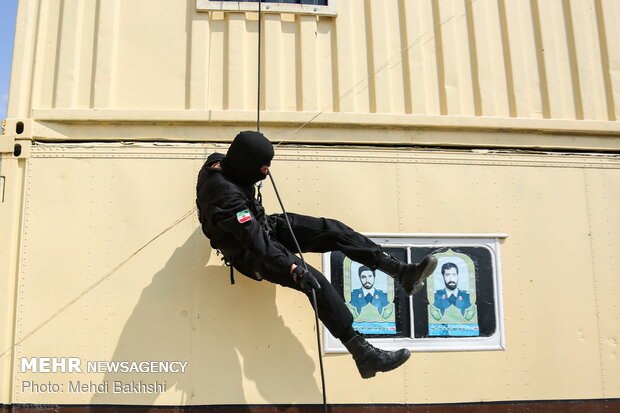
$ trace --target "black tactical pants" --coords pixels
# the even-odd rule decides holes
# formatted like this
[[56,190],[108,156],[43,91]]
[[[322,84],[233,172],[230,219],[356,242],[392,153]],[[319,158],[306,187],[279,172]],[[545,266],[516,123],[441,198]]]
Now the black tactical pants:
[[[318,252],[341,251],[348,257],[371,268],[376,268],[382,253],[381,248],[369,239],[340,222],[335,220],[323,218],[317,218],[296,214],[287,214],[302,252]],[[335,337],[343,341],[350,339],[354,333],[352,327],[353,318],[343,299],[320,271],[308,265],[308,267],[321,286],[321,290],[317,292],[318,315],[322,322]],[[298,252],[285,220],[283,214],[276,214],[268,217],[272,229],[271,236],[276,239],[292,252]],[[291,275],[272,268],[267,264],[260,272],[261,277],[272,282],[301,291],[300,287],[295,283]],[[302,265],[301,259],[297,259],[296,265]],[[310,300],[312,294],[307,294]]]

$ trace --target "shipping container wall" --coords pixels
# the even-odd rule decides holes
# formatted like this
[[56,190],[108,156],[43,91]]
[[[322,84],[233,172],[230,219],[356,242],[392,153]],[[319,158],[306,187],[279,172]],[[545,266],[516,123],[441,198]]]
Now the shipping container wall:
[[[7,353],[11,340],[2,340],[3,403],[177,405],[320,403],[320,381],[312,310],[306,298],[298,292],[236,275],[237,284],[231,286],[228,271],[200,231],[194,207],[194,180],[207,154],[225,147],[198,145],[41,144],[33,145],[25,174],[19,269],[14,297],[3,289],[5,302],[15,302],[14,346]],[[337,218],[363,232],[447,234],[505,233],[500,246],[506,350],[500,351],[415,352],[404,367],[367,381],[360,378],[349,354],[331,354],[324,357],[329,403],[404,404],[491,401],[585,399],[614,398],[620,395],[618,283],[614,268],[620,223],[617,213],[620,161],[613,155],[591,156],[376,149],[280,147],[272,168],[289,211]],[[94,373],[85,370],[87,361],[187,361],[184,373]],[[83,372],[47,374],[22,371],[22,357],[80,357]],[[146,393],[112,392],[114,381],[164,384],[164,392]],[[278,212],[275,196],[269,184],[263,190],[268,212]],[[63,386],[59,392],[34,392],[31,386],[51,383]],[[108,383],[108,389],[75,391],[76,381],[84,385]],[[309,263],[321,268],[321,255],[309,254]]]
[[[616,140],[580,136],[593,133],[619,136],[620,103],[620,33],[616,23],[620,18],[620,3],[612,0],[330,0],[337,15],[314,13],[263,13],[262,23],[260,107],[265,125],[285,127],[272,132],[280,139],[300,141],[469,144],[501,146],[534,146],[532,142],[518,134],[475,136],[463,142],[458,134],[421,135],[411,132],[411,127],[447,130],[471,130],[544,131],[580,137],[548,137],[535,145],[619,149]],[[231,139],[226,125],[254,125],[256,119],[258,74],[258,13],[250,11],[226,12],[214,11],[209,0],[168,1],[164,0],[20,0],[9,110],[10,130],[16,121],[27,121],[29,135],[44,139],[173,139],[180,140]],[[324,127],[395,129],[388,133],[358,134],[323,129]],[[184,128],[169,128],[169,124],[186,123]],[[241,10],[256,10],[252,7],[238,3]]]
[[[405,367],[367,381],[360,379],[349,354],[325,354],[328,403],[409,405],[493,401],[589,399],[620,399],[620,290],[614,265],[620,239],[620,28],[620,1],[606,0],[328,0],[327,8],[265,4],[260,21],[256,3],[201,0],[19,0],[8,117],[0,142],[0,403],[10,410],[23,405],[267,405],[314,404],[322,401],[312,309],[302,294],[237,275],[237,284],[230,286],[229,271],[201,233],[194,208],[195,177],[209,152],[222,151],[240,130],[256,128],[260,107],[260,130],[277,145],[273,170],[290,211],[340,219],[361,232],[404,234],[500,234],[502,310],[506,349],[502,351],[415,352]],[[182,372],[156,373],[83,372],[33,373],[21,364],[26,357],[78,358],[84,362],[167,361],[184,365]],[[115,391],[114,381],[160,385],[156,392]],[[269,184],[264,191],[268,211],[279,212]],[[321,256],[309,255],[310,264],[322,268]],[[259,21],[263,27],[259,54]]]

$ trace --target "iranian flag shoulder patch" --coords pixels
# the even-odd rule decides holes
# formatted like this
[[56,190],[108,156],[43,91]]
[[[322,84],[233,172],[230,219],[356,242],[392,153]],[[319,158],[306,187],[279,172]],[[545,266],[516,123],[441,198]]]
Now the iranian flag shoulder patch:
[[251,220],[253,218],[252,217],[249,210],[246,209],[237,213],[237,219],[239,223],[244,223]]

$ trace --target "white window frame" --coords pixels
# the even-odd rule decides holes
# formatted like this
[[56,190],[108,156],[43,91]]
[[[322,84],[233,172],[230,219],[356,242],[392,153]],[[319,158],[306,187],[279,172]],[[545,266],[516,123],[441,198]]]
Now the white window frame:
[[[507,234],[390,234],[364,233],[374,242],[384,247],[404,248],[409,247],[426,247],[441,248],[453,246],[482,247],[491,251],[494,279],[494,287],[496,326],[496,332],[490,337],[444,338],[431,337],[419,338],[414,337],[414,324],[413,301],[409,300],[411,330],[411,337],[386,338],[366,339],[375,346],[387,350],[393,350],[405,348],[415,352],[456,351],[501,351],[505,349],[500,251],[499,246],[500,240],[506,238]],[[347,353],[346,349],[338,339],[331,335],[327,328],[323,327],[323,353]],[[330,261],[331,253],[324,253],[323,258],[323,273],[331,282],[331,265]]]
[[[261,11],[265,13],[285,13],[324,16],[337,16],[337,0],[328,0],[328,5],[326,6],[305,4],[275,3],[267,1],[263,1],[261,7]],[[258,12],[258,2],[234,1],[225,1],[197,0],[196,5],[197,11],[243,12]]]

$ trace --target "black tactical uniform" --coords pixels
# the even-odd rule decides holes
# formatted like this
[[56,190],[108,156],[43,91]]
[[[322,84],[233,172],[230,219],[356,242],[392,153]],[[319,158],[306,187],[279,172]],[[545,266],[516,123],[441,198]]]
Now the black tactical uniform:
[[[239,134],[232,143],[226,155],[215,153],[209,156],[198,176],[197,189],[197,205],[204,234],[210,239],[213,248],[221,251],[226,262],[243,274],[257,280],[263,279],[304,292],[310,297],[312,287],[316,293],[319,318],[334,336],[342,341],[352,354],[363,377],[372,377],[378,371],[387,371],[397,367],[409,358],[409,351],[386,352],[372,347],[352,329],[353,318],[343,300],[321,272],[308,265],[309,273],[302,270],[302,261],[290,251],[297,250],[283,214],[266,215],[259,199],[255,198],[255,183],[267,176],[260,172],[261,166],[269,166],[274,153],[270,142],[260,133],[247,131]],[[383,253],[380,247],[367,238],[338,221],[295,214],[287,214],[298,242],[303,252],[341,251],[350,258],[374,269],[379,268],[406,285],[404,290],[411,294],[414,290],[414,284],[419,283],[434,270],[434,265],[416,265],[402,263]],[[294,263],[298,267],[292,275],[291,270]],[[219,162],[221,167],[212,167]]]

